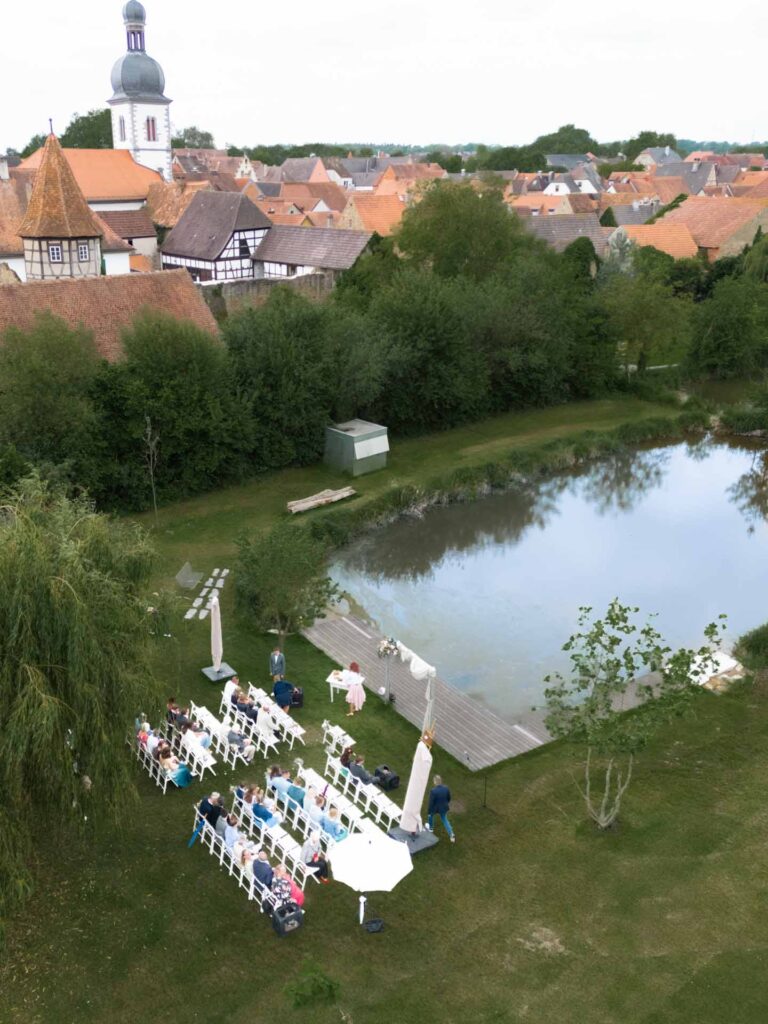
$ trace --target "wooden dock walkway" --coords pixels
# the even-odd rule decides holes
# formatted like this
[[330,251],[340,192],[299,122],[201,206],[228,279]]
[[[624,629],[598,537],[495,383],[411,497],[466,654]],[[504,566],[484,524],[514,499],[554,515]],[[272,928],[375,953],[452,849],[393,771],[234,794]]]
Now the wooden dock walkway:
[[[541,717],[535,711],[506,722],[476,700],[437,678],[436,683],[436,743],[472,770],[485,768],[538,747],[550,739]],[[315,623],[303,633],[308,639],[342,667],[348,666],[351,661],[357,661],[373,699],[381,699],[378,690],[385,685],[387,660],[389,664],[390,692],[395,697],[394,708],[411,723],[421,728],[426,706],[425,696],[426,684],[413,678],[408,667],[396,655],[387,659],[378,657],[377,647],[384,634],[352,615],[342,616],[332,615]],[[343,694],[337,694],[336,701],[343,701]]]

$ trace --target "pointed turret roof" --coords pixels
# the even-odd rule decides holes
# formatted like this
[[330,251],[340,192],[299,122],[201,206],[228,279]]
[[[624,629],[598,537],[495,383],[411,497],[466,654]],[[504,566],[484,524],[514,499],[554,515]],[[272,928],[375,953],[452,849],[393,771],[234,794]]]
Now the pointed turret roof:
[[20,237],[61,239],[70,238],[94,238],[102,235],[94,215],[77,183],[55,134],[50,134],[47,138],[24,219],[18,231]]

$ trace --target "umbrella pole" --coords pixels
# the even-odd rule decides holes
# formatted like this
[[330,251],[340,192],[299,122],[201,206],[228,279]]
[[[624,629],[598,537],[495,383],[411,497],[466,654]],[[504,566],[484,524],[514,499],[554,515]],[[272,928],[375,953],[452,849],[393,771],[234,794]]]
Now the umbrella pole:
[[366,896],[361,894],[359,898],[359,924],[363,926],[365,915]]

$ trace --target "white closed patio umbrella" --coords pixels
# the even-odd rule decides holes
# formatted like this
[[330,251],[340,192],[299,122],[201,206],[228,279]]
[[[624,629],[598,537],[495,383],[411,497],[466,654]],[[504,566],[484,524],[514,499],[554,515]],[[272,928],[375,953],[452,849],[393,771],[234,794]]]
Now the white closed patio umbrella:
[[210,613],[211,629],[211,645],[212,663],[215,673],[219,673],[222,664],[223,654],[223,644],[220,608],[218,596],[214,596],[212,600]]
[[414,834],[421,831],[423,826],[421,813],[433,761],[430,749],[422,738],[417,744],[399,826],[409,833]]
[[361,893],[359,909],[359,921],[363,923],[366,898],[365,893],[373,891],[391,891],[412,869],[411,855],[406,844],[394,840],[384,834],[356,833],[333,846],[327,856],[334,879]]

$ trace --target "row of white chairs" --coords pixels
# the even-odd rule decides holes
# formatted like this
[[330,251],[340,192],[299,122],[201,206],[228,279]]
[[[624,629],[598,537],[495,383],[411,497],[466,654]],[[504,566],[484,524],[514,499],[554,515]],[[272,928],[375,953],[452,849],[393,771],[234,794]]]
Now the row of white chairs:
[[342,753],[346,749],[350,747],[354,747],[356,742],[341,726],[332,724],[327,720],[322,722],[323,736],[323,745],[327,753],[333,755]]
[[328,753],[325,770],[325,777],[329,780],[366,813],[372,816],[377,824],[384,824],[388,830],[398,826],[402,815],[402,809],[384,792],[374,783],[366,784],[354,777],[341,763],[338,759]]
[[238,764],[247,765],[251,763],[237,746],[230,744],[228,735],[234,726],[240,727],[246,744],[252,744],[255,748],[255,752],[267,759],[277,752],[277,746],[273,739],[259,731],[251,720],[239,715],[239,719],[245,718],[246,725],[242,725],[240,720],[236,721],[226,712],[221,722],[204,706],[198,706],[193,703],[190,707],[192,715],[211,731],[212,741],[217,753],[231,768],[236,768]]
[[219,711],[226,723],[233,722],[240,728],[245,739],[255,745],[258,752],[262,753],[264,757],[272,757],[278,753],[278,742],[276,737],[259,729],[255,721],[241,712],[227,699],[222,696]]
[[366,816],[362,809],[340,790],[318,772],[296,760],[297,768],[296,779],[302,778],[307,786],[311,786],[326,798],[327,805],[333,805],[337,807],[343,822],[347,823],[350,831],[379,833],[381,830],[375,822]]
[[158,760],[151,755],[139,741],[137,736],[129,737],[127,741],[139,761],[146,770],[151,778],[162,791],[163,795],[166,793],[168,784],[176,785],[167,771],[162,768]]
[[302,845],[284,827],[282,823],[267,827],[265,822],[253,816],[250,807],[235,795],[234,800],[233,812],[250,837],[276,859],[284,863],[299,887],[304,890],[307,879],[311,877],[318,883],[317,875],[301,859]]
[[248,683],[248,694],[260,707],[267,702],[271,708],[271,716],[276,725],[282,730],[283,736],[290,749],[293,749],[296,738],[305,746],[304,736],[306,731],[303,727],[275,702],[273,697],[260,688]]
[[[273,790],[272,793],[282,816],[284,824],[289,824],[305,840],[315,831],[320,832],[320,844],[325,853],[335,845],[336,841],[331,835],[322,828],[321,824],[311,817],[304,808],[286,794],[280,794]],[[355,823],[350,825],[348,832],[360,831],[359,825]]]
[[261,913],[271,912],[279,905],[274,893],[255,878],[250,869],[238,862],[233,853],[227,847],[223,839],[208,822],[200,814],[196,807],[195,814],[195,828],[200,827],[199,837],[202,845],[218,860],[220,867],[227,871],[230,876],[235,878],[239,887],[245,890],[249,899],[257,902]]
[[216,775],[215,767],[217,762],[211,753],[199,743],[189,731],[185,733],[166,722],[161,728],[162,733],[171,745],[172,750],[187,766],[192,776],[201,780],[207,770]]

